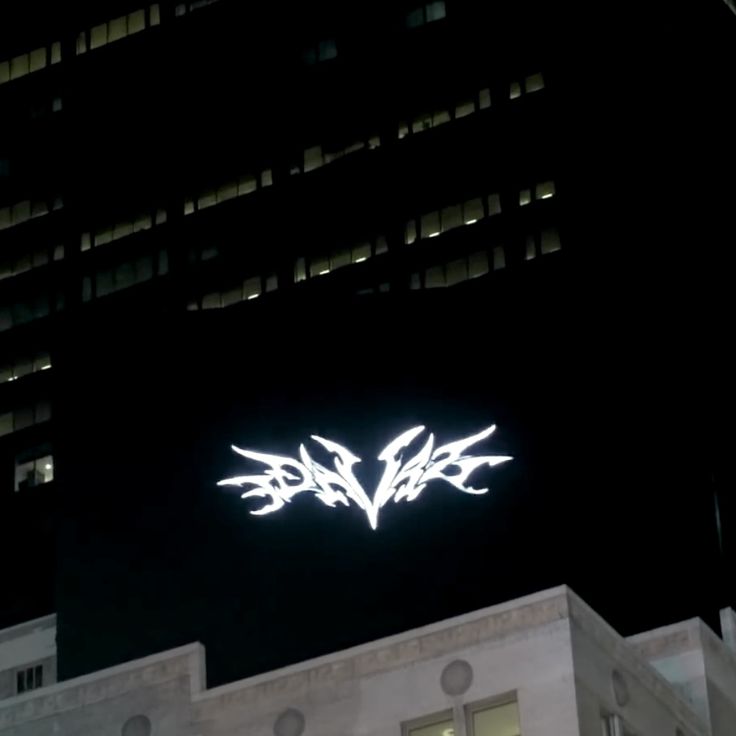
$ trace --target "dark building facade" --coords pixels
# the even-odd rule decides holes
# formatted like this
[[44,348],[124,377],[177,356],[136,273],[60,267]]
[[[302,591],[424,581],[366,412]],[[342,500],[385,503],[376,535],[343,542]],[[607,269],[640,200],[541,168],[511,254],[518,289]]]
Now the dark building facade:
[[[83,5],[7,19],[0,58],[0,240],[0,474],[6,559],[12,559],[3,624],[57,609],[67,677],[202,637],[216,663],[212,677],[223,681],[557,583],[569,582],[617,625],[639,629],[659,623],[688,564],[724,565],[729,549],[718,544],[713,501],[719,501],[722,539],[731,525],[721,427],[720,335],[725,285],[721,257],[729,193],[721,103],[733,13],[716,1],[664,16],[624,6],[586,13],[529,2],[279,6],[220,2]],[[215,486],[237,440],[285,453],[313,433],[333,438],[367,456],[412,423],[434,425],[447,440],[481,428],[486,420],[499,423],[499,443],[517,462],[497,471],[500,507],[433,489],[448,505],[425,511],[428,532],[392,530],[376,564],[376,537],[302,499],[278,523],[246,515],[250,507]],[[730,594],[722,583],[692,582],[693,606],[671,616],[714,613]],[[585,570],[590,558],[643,600],[635,611],[625,610]],[[486,586],[473,584],[508,549],[518,550]],[[389,605],[411,576],[413,605]],[[96,624],[113,620],[117,637],[89,637]],[[665,550],[669,562],[654,585],[651,565]],[[434,580],[438,593],[429,607],[421,596]],[[322,557],[319,565],[299,556],[304,548]],[[366,581],[362,599],[346,580]],[[665,545],[673,532],[688,544]],[[407,563],[386,575],[396,557]]]

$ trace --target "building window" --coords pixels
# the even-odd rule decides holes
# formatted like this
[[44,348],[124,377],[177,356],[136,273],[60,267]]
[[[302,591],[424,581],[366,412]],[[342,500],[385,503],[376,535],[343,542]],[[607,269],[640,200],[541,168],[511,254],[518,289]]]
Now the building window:
[[416,28],[432,22],[440,20],[446,17],[446,8],[444,0],[438,0],[414,9],[408,13],[405,18],[406,27],[410,29]]
[[467,716],[468,736],[520,736],[521,732],[518,705],[515,700],[507,702],[467,707]]
[[410,724],[405,724],[403,736],[454,736],[454,723],[451,712],[447,712],[416,721]]
[[15,468],[15,490],[16,492],[35,487],[50,482],[54,479],[54,465],[53,456],[47,452],[40,456],[27,459],[28,455],[21,456],[16,459]]
[[308,47],[304,52],[303,57],[305,63],[309,65],[331,60],[337,57],[337,47],[335,39],[325,39],[312,46]]
[[42,352],[32,357],[28,356],[17,358],[11,363],[0,365],[0,383],[15,381],[33,373],[47,370],[51,368],[51,361],[48,353]]
[[36,665],[36,666],[21,670],[16,672],[16,692],[19,694],[32,690],[37,689],[43,686],[43,665]]

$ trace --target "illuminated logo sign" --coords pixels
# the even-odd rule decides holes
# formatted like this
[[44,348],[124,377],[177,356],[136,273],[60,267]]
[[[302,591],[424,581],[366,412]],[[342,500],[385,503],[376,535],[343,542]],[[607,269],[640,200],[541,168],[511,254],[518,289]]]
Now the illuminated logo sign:
[[477,489],[467,485],[468,478],[477,469],[483,466],[492,467],[513,458],[500,455],[466,455],[467,449],[490,436],[495,431],[495,425],[471,436],[435,448],[435,437],[431,433],[421,449],[413,454],[406,449],[425,430],[424,426],[415,427],[403,433],[387,445],[376,458],[386,465],[372,500],[353,473],[353,466],[362,461],[347,449],[332,441],[312,435],[311,439],[323,447],[331,456],[331,468],[314,461],[303,444],[299,447],[299,460],[281,456],[232,447],[235,453],[266,466],[260,474],[237,476],[219,481],[218,486],[236,486],[248,488],[241,498],[265,498],[269,502],[250,513],[257,515],[269,514],[280,509],[298,493],[311,492],[323,503],[328,506],[357,504],[366,514],[371,528],[377,529],[379,512],[392,498],[395,502],[415,500],[432,480],[441,480],[468,494],[485,494],[488,488]]

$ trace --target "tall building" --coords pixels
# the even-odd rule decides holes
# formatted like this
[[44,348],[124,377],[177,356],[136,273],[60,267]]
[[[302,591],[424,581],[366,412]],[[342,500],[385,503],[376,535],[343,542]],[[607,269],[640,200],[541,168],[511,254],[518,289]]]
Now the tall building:
[[[442,0],[350,6],[327,2],[294,7],[200,0],[186,3],[10,4],[0,29],[0,512],[8,530],[0,543],[7,568],[0,626],[57,612],[62,680],[199,639],[208,645],[213,683],[227,682],[568,581],[626,633],[700,614],[716,628],[715,613],[734,600],[724,576],[690,579],[683,597],[680,570],[694,562],[719,573],[732,558],[728,543],[735,510],[721,492],[729,478],[721,432],[726,270],[721,267],[731,194],[725,111],[733,12],[717,0],[665,12],[626,5],[582,10],[539,2]],[[320,506],[292,503],[286,527],[256,526],[249,506],[214,485],[228,472],[242,472],[229,458],[230,443],[285,454],[319,432],[366,458],[410,425],[427,425],[443,443],[498,422],[495,449],[516,458],[497,473],[499,492],[471,510],[469,497],[446,493],[440,506],[416,512],[428,526],[389,527],[379,554],[373,537],[332,527]],[[517,555],[482,590],[472,581],[525,538],[545,554]],[[285,636],[289,596],[322,602]],[[645,603],[633,609],[609,592],[610,575]],[[304,548],[328,570],[315,595]],[[653,583],[648,567],[665,548],[670,562]],[[413,601],[390,608],[402,574]],[[334,626],[324,614],[337,600],[347,614]],[[218,567],[233,558],[250,562],[237,572]],[[362,599],[345,583],[356,576],[365,582]],[[582,570],[591,555],[600,567],[594,580]],[[437,597],[427,606],[421,590],[434,584]],[[174,513],[176,491],[189,503]]]

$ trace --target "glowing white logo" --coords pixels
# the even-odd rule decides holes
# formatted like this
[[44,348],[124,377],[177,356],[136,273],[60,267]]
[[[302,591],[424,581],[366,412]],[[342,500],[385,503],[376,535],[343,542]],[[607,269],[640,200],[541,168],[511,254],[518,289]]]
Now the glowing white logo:
[[351,500],[364,511],[372,528],[377,529],[379,511],[389,500],[410,502],[416,499],[431,480],[444,480],[465,493],[485,494],[488,488],[476,489],[465,484],[470,474],[482,466],[492,467],[513,458],[506,455],[472,456],[464,454],[466,449],[491,435],[495,429],[494,425],[472,436],[434,448],[434,435],[430,434],[422,449],[405,460],[403,451],[425,430],[424,426],[416,427],[405,432],[388,444],[376,458],[386,465],[373,499],[369,497],[353,473],[352,467],[361,460],[339,444],[317,436],[310,437],[332,455],[333,469],[328,468],[314,461],[302,443],[299,448],[300,460],[231,447],[237,454],[268,466],[261,474],[237,476],[220,481],[219,486],[253,487],[242,494],[242,498],[267,498],[270,503],[250,512],[256,515],[268,514],[280,509],[298,493],[311,492],[327,506],[334,507],[338,503],[349,506]]

